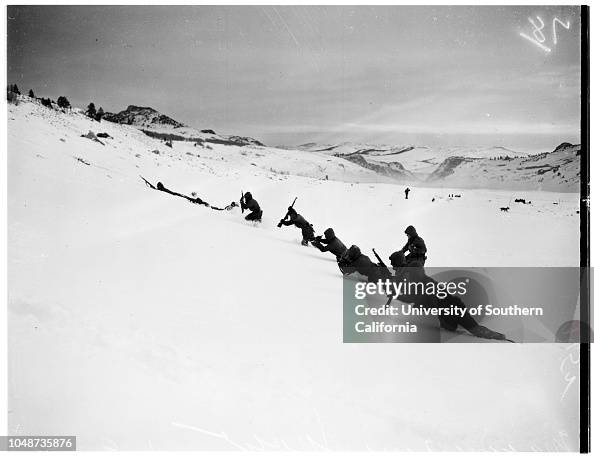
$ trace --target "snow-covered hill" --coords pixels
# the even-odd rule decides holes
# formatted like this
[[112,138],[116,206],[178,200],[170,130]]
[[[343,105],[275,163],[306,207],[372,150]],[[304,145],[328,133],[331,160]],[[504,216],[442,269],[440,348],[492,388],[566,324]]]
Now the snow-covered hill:
[[444,186],[494,188],[516,189],[521,190],[534,189],[563,192],[578,192],[580,184],[580,160],[581,146],[563,143],[553,151],[519,158],[477,159],[465,157],[448,157],[427,179],[428,183]]
[[127,109],[117,113],[105,113],[102,119],[113,122],[147,128],[157,128],[165,126],[174,128],[187,127],[187,126],[149,107],[142,107],[131,105]]
[[[579,376],[569,388],[561,364],[571,349],[564,345],[462,344],[342,344],[342,278],[332,257],[301,245],[297,229],[275,227],[296,195],[297,209],[313,223],[318,234],[331,225],[346,244],[358,244],[367,255],[373,246],[385,256],[404,244],[404,227],[413,223],[429,245],[428,266],[576,266],[579,256],[578,194],[527,191],[523,194],[533,205],[512,205],[508,214],[498,211],[511,200],[511,192],[481,190],[448,199],[449,189],[413,188],[409,201],[402,198],[403,185],[392,182],[377,183],[378,174],[343,159],[319,153],[174,141],[172,148],[129,125],[92,121],[76,112],[67,114],[26,102],[8,107],[8,362],[9,434],[77,435],[79,449],[294,450],[576,450],[578,432]],[[194,192],[217,206],[237,200],[241,190],[252,192],[264,209],[264,220],[257,228],[244,221],[240,211],[218,212],[145,187],[138,174],[185,193]],[[100,143],[81,134],[106,132]],[[485,323],[497,330],[497,321]]]
[[142,107],[131,105],[124,110],[118,113],[106,113],[103,119],[112,122],[135,126],[146,133],[162,139],[171,139],[180,141],[201,142],[215,143],[241,146],[248,145],[264,146],[261,142],[249,137],[239,136],[225,136],[216,134],[213,130],[209,129],[198,130],[177,121],[168,116],[161,113],[150,107]]
[[518,157],[527,155],[500,146],[475,148],[451,147],[434,147],[415,145],[392,145],[345,142],[336,144],[324,144],[308,143],[297,147],[299,150],[316,151],[338,156],[362,155],[370,162],[378,164],[400,163],[404,168],[415,174],[418,179],[423,179],[432,172],[448,157],[455,156],[474,158],[494,158],[503,156]]
[[[219,142],[174,140],[169,148],[164,140],[147,135],[143,130],[132,125],[93,121],[76,109],[67,114],[60,111],[46,108],[23,97],[21,105],[9,107],[9,119],[21,121],[25,120],[30,123],[26,128],[34,132],[47,132],[50,128],[55,139],[54,147],[75,159],[80,158],[76,151],[80,148],[72,146],[71,142],[91,147],[101,153],[91,158],[91,166],[104,166],[106,158],[111,158],[111,154],[117,154],[121,159],[121,167],[131,173],[130,178],[135,179],[134,171],[143,170],[149,164],[160,167],[168,168],[178,161],[186,169],[202,170],[218,176],[238,176],[246,172],[260,176],[272,181],[285,180],[288,174],[323,180],[330,180],[350,182],[394,182],[390,178],[376,173],[343,159],[318,153],[300,153],[250,144],[241,146]],[[95,134],[107,133],[111,138],[99,138],[100,143],[80,136],[85,135],[90,131]],[[22,133],[28,137],[32,134]]]
[[526,154],[499,146],[478,148],[448,147],[434,147],[407,145],[392,146],[351,143],[347,142],[331,145],[322,145],[310,143],[297,147],[304,150],[320,152],[350,160],[376,170],[387,175],[395,168],[402,171],[402,179],[418,185],[421,181],[429,186],[443,186],[519,190],[544,190],[564,192],[578,192],[580,177],[580,146],[564,143],[551,152]]
[[460,155],[478,158],[487,158],[505,155],[516,156],[525,155],[525,154],[500,146],[474,148],[464,147],[433,147],[413,145],[408,144],[404,145],[371,144],[366,143],[343,142],[336,144],[329,144],[307,143],[296,147],[296,149],[303,150],[323,152],[327,152],[338,155],[362,154],[365,155],[385,157],[391,156],[408,157],[407,153],[415,150],[417,154],[421,155],[425,153],[432,157],[447,157],[453,155]]

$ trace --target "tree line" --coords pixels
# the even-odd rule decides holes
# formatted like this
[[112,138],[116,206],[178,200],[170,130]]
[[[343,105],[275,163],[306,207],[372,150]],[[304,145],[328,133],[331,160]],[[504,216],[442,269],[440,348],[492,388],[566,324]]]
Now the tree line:
[[[38,100],[44,107],[53,108],[54,104],[63,109],[67,110],[72,108],[71,104],[67,98],[68,97],[62,95],[58,97],[57,101],[54,101],[49,98],[36,97],[33,89],[29,89],[28,95],[31,99]],[[97,110],[95,105],[92,101],[87,107],[85,114],[90,118],[100,122],[105,113],[102,107]],[[7,85],[7,100],[12,103],[18,103],[18,97],[21,93],[16,83]]]

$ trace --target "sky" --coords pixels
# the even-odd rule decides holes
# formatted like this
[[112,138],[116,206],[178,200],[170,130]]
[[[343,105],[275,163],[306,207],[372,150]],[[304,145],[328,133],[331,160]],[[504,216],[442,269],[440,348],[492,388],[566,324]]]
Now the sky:
[[348,141],[399,145],[404,144],[443,146],[505,146],[525,151],[550,150],[563,141],[579,143],[580,105],[580,9],[572,6],[442,6],[324,6],[9,6],[7,15],[8,49],[8,83],[17,83],[22,93],[32,88],[37,96],[67,96],[74,106],[86,107],[90,101],[114,113],[131,105],[150,106],[192,127],[214,129],[217,133],[255,137],[269,145],[297,145],[310,142],[329,143]]

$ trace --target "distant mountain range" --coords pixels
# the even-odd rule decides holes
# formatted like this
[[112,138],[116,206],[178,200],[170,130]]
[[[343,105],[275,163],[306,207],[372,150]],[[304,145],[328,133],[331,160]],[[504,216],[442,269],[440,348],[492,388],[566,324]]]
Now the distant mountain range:
[[579,191],[580,179],[580,164],[581,146],[568,143],[562,143],[555,150],[525,157],[508,157],[491,159],[462,157],[450,157],[443,161],[435,171],[426,179],[426,183],[444,186],[494,188],[509,189],[529,189],[553,191]]
[[500,146],[472,148],[466,147],[433,147],[409,145],[379,145],[360,143],[345,142],[334,144],[305,143],[294,148],[343,158],[383,175],[427,186],[477,187],[496,188],[537,189],[555,191],[579,191],[581,146],[563,142],[554,151],[531,154],[519,152]]
[[[390,180],[424,186],[471,188],[526,189],[573,192],[579,191],[581,146],[563,142],[554,151],[531,154],[519,152],[501,146],[479,147],[433,147],[408,144],[394,145],[343,142],[334,144],[307,143],[293,148],[284,148],[295,152],[304,151],[342,159]],[[249,145],[263,147],[263,143],[250,137],[221,135],[210,129],[199,130],[184,124],[150,107],[131,105],[119,113],[105,113],[104,120],[135,127],[149,136],[163,140],[185,141],[203,144],[212,143],[239,146]]]

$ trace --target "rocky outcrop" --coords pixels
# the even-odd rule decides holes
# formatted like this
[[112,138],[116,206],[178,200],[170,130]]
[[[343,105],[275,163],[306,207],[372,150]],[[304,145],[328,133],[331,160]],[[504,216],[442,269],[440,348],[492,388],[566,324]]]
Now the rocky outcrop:
[[555,148],[553,152],[558,152],[563,151],[574,148],[577,146],[567,142],[563,142]]
[[441,179],[453,174],[455,169],[462,164],[467,162],[471,162],[475,160],[475,159],[457,156],[453,156],[445,159],[437,168],[427,179],[427,181],[431,181]]
[[354,163],[360,166],[371,170],[379,174],[400,180],[416,180],[415,176],[402,165],[398,162],[383,163],[372,163],[367,161],[363,155],[357,154],[351,154],[341,157],[344,159]]
[[143,107],[134,105],[130,105],[124,110],[116,114],[110,113],[105,114],[103,119],[112,122],[134,126],[138,128],[147,135],[156,138],[163,139],[169,141],[176,141],[207,142],[221,144],[241,146],[253,145],[256,146],[265,146],[261,142],[250,137],[217,135],[213,129],[197,130],[173,119],[169,116],[165,115],[150,107]]
[[155,109],[148,107],[142,107],[133,105],[129,105],[126,109],[116,114],[110,113],[106,113],[103,118],[108,121],[123,124],[131,125],[139,127],[147,127],[166,126],[175,128],[184,127],[186,126],[170,117],[160,113]]

